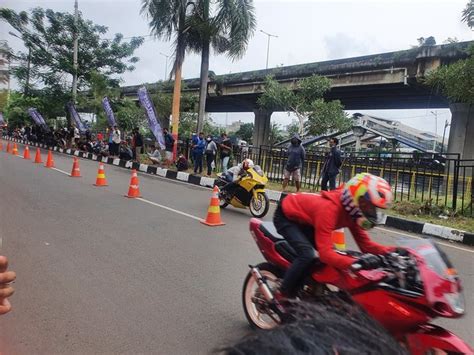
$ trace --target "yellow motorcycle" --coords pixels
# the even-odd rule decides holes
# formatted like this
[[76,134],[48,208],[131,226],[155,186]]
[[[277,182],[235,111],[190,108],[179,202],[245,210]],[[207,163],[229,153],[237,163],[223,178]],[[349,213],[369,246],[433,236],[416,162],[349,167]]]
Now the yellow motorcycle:
[[[262,218],[267,214],[270,204],[269,199],[265,191],[265,186],[268,180],[261,168],[257,165],[252,168],[248,168],[240,180],[234,183],[229,182],[223,175],[216,180],[216,184],[220,190],[219,196],[221,209],[227,207],[229,204],[237,208],[249,208],[252,215],[257,218]],[[228,184],[235,184],[229,192],[221,189]]]

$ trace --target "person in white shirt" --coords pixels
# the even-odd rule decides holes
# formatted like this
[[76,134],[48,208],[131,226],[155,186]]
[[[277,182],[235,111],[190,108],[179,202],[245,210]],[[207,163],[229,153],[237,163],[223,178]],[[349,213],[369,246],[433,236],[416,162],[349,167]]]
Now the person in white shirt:
[[147,153],[148,156],[151,161],[155,164],[160,164],[162,158],[160,150],[156,149],[157,148],[153,145],[152,144],[151,149],[152,153]]
[[114,156],[118,156],[119,154],[119,149],[121,141],[121,133],[117,126],[114,126],[114,128],[112,134],[112,140],[113,144],[112,155]]
[[80,134],[79,130],[75,125],[74,130],[74,140],[76,148],[78,147],[78,145],[80,138]]

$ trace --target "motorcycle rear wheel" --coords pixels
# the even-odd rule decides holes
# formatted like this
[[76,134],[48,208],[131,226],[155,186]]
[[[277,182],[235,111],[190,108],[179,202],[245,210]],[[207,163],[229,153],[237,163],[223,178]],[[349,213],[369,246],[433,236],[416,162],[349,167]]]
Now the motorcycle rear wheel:
[[250,211],[252,215],[256,218],[262,218],[266,215],[268,211],[270,206],[270,202],[268,197],[266,193],[262,192],[258,192],[257,195],[258,201],[257,199],[256,201],[254,197],[251,198],[249,206]]
[[[249,272],[243,284],[242,297],[243,306],[245,315],[250,325],[254,329],[259,329],[268,330],[273,328],[280,324],[281,321],[276,313],[270,309],[264,297],[259,290],[259,287],[251,272]],[[283,276],[283,272],[271,264],[269,263],[262,263],[256,266],[262,275],[266,278],[268,285],[272,291],[276,290],[279,286],[280,281]]]

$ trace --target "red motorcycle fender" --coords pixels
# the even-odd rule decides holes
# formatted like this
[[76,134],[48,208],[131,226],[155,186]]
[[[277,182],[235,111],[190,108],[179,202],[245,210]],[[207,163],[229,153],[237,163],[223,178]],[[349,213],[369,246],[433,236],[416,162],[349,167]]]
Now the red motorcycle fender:
[[429,325],[424,327],[415,333],[406,334],[406,341],[412,355],[421,355],[432,349],[438,349],[447,352],[454,352],[464,354],[474,354],[473,350],[469,345],[456,335],[440,327],[433,325]]

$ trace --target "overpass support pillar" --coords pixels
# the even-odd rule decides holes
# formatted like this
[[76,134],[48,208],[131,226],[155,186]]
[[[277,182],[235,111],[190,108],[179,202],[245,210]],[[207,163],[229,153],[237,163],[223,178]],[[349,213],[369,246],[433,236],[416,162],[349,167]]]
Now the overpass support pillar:
[[270,123],[272,111],[260,109],[254,110],[255,118],[254,122],[253,143],[253,147],[259,147],[263,145],[269,145],[270,129]]
[[455,103],[450,105],[450,108],[452,115],[448,146],[448,153],[461,153],[461,159],[474,159],[474,104]]

